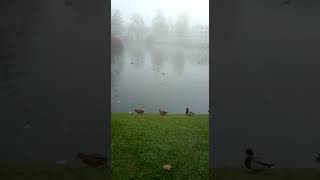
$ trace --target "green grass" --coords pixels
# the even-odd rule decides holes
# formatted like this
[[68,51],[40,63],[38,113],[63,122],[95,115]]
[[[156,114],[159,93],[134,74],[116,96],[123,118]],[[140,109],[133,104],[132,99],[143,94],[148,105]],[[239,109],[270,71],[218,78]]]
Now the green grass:
[[[113,160],[112,175],[113,179],[117,180],[130,179],[189,179],[193,180],[202,179],[208,179],[208,152],[209,148],[208,135],[208,115],[196,115],[192,117],[184,115],[173,115],[161,116],[158,114],[150,114],[140,115],[124,113],[112,113],[112,162]],[[172,171],[166,172],[162,167],[166,164],[172,165]]]
[[[1,163],[0,168],[0,180],[106,180],[110,179],[110,174],[100,169],[86,168],[72,169],[54,165],[42,164],[25,164]],[[246,172],[241,168],[232,168],[226,169],[215,169],[215,176],[211,179],[216,180],[320,180],[320,170],[314,169],[274,169],[271,171],[259,174],[251,174]],[[126,177],[125,175],[121,176],[126,179],[148,179],[146,178],[134,178]],[[149,178],[152,179],[171,179],[169,178]],[[182,179],[184,178],[176,177],[176,179]]]
[[[113,160],[112,179],[118,179],[122,180],[131,179],[189,179],[193,180],[202,179],[208,179],[208,115],[200,115],[192,117],[188,117],[184,115],[170,115],[162,117],[157,114],[147,114],[143,116],[133,115],[125,113],[112,113],[112,156]],[[6,163],[2,162],[0,165],[0,180],[93,180],[103,180],[110,179],[110,173],[104,169],[86,168],[70,168],[63,166],[44,164],[30,164]],[[214,175],[212,179],[217,180],[316,180],[320,180],[320,169],[275,169],[259,174],[251,174],[247,172],[242,168],[225,168],[214,170]],[[165,172],[163,168],[163,164],[171,164],[173,168],[171,172]]]

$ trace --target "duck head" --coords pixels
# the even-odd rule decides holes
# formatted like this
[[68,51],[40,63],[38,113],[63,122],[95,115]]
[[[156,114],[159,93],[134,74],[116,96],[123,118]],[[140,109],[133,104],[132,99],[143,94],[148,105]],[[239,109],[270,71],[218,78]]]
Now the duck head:
[[254,156],[254,153],[252,149],[250,148],[249,147],[246,151],[246,155],[249,156]]

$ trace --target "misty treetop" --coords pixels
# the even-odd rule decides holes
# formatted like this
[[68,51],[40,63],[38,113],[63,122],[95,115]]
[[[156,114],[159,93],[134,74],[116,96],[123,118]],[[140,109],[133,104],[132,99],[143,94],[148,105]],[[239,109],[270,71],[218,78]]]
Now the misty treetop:
[[113,9],[111,17],[111,31],[112,35],[119,38],[123,40],[132,41],[146,41],[156,43],[170,43],[174,42],[189,43],[198,43],[209,44],[209,26],[206,24],[191,24],[189,15],[186,13],[182,13],[176,17],[168,17],[160,10],[157,11],[150,24],[145,23],[144,18],[140,14],[136,13],[125,16],[119,9]]

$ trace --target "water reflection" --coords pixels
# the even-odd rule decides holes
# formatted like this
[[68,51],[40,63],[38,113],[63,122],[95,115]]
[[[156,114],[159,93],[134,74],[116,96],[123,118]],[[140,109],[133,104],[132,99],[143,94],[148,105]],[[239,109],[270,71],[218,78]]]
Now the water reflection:
[[123,48],[124,50],[123,44],[120,40],[114,37],[113,37],[111,42],[112,46],[111,51],[111,90],[112,104],[121,102],[120,101],[120,97],[118,92],[120,87],[119,88],[119,84],[121,77],[121,75],[120,77],[123,67],[125,57],[124,59],[124,57]]
[[184,71],[185,63],[185,55],[181,49],[178,49],[173,55],[171,61],[173,65],[174,72],[179,75],[182,75]]
[[119,103],[120,101],[120,97],[118,92],[120,87],[119,83],[121,80],[121,75],[120,77],[123,68],[124,60],[124,56],[121,52],[120,54],[115,55],[111,57],[111,90],[112,104],[115,103]]
[[142,48],[144,47],[130,47],[132,48],[128,49],[128,59],[130,59],[130,64],[131,64],[136,68],[137,68],[141,67],[144,63],[145,54],[144,53]]
[[205,48],[201,49],[196,50],[198,51],[192,51],[188,57],[188,61],[193,64],[204,65],[206,65],[207,66],[209,62],[209,51]]
[[161,69],[162,70],[165,59],[165,55],[164,57],[165,52],[162,52],[160,48],[155,47],[151,47],[149,52],[151,57],[152,64],[152,68],[154,72],[159,73],[161,73]]
[[148,112],[158,113],[159,108],[170,113],[184,113],[186,106],[192,109],[197,113],[208,113],[209,83],[208,48],[186,48],[163,45],[146,45],[141,44],[137,45],[130,45],[126,46],[121,54],[114,57],[112,65],[112,112],[131,112],[136,108],[141,108]]

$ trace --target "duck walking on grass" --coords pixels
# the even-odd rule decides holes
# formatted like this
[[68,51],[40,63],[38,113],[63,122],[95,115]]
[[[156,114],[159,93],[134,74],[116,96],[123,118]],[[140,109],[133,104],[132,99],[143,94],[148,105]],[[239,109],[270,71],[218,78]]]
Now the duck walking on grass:
[[144,110],[140,109],[135,109],[134,111],[138,114],[144,115],[142,114],[144,114]]
[[163,116],[167,114],[169,112],[164,111],[160,109],[159,108],[159,112],[161,116]]
[[90,154],[78,153],[77,158],[78,158],[85,164],[89,166],[95,167],[99,167],[104,166],[110,167],[110,162],[106,159],[108,158],[101,156],[103,155],[97,154]]
[[251,171],[254,172],[259,172],[264,170],[269,169],[274,167],[274,164],[263,162],[264,161],[260,158],[255,156],[253,150],[249,148],[246,151],[247,158],[246,156],[244,163],[246,168]]

